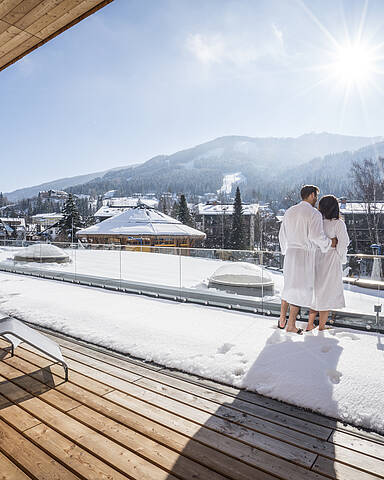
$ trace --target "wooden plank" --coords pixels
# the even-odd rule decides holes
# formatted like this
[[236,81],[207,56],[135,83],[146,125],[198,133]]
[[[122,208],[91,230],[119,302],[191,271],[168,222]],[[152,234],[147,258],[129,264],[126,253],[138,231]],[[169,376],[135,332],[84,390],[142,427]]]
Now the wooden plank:
[[6,15],[14,8],[21,3],[22,3],[23,0],[3,0],[1,1],[0,2],[0,19],[4,17]]
[[2,33],[9,29],[10,27],[10,25],[6,23],[1,20],[0,21],[0,34],[4,34]]
[[[3,46],[6,45],[13,39],[18,35],[22,33],[22,30],[13,26],[8,25],[8,28],[4,30],[3,31],[0,35],[0,51],[4,51]],[[30,37],[29,33],[26,38],[30,38]]]
[[[256,394],[195,377],[192,375],[173,371],[171,376],[164,370],[156,373],[152,367],[140,366],[135,363],[131,363],[129,359],[119,358],[100,352],[88,349],[84,346],[63,339],[52,335],[48,335],[62,346],[64,353],[74,359],[71,352],[80,353],[89,358],[94,358],[103,362],[142,376],[176,388],[188,390],[196,395],[221,403],[224,401],[229,402],[235,398],[237,403],[242,406],[241,411],[250,411],[253,407],[270,411],[272,415],[280,416],[283,423],[288,422],[290,418],[297,423],[295,428],[301,431],[300,424],[304,428],[303,432],[314,431],[319,438],[327,438],[334,427],[344,426],[340,423],[323,416]],[[200,385],[190,381],[191,378],[196,378]]]
[[37,38],[32,36],[28,38],[19,45],[12,50],[5,54],[0,53],[0,70],[7,64],[20,55],[25,53],[29,49],[36,46],[40,40]]
[[60,460],[63,463],[68,466],[80,476],[90,480],[126,480],[127,477],[78,446],[46,425],[41,424],[27,431],[26,434],[34,443],[38,445],[46,451],[53,457]]
[[181,433],[204,445],[206,445],[232,457],[236,458],[250,465],[287,480],[314,479],[324,478],[317,476],[313,477],[311,472],[305,468],[273,455],[270,453],[248,445],[231,437],[206,428],[185,418],[180,417],[174,413],[166,411],[144,402],[139,402],[131,396],[116,391],[106,395],[112,401],[118,405],[144,416]]
[[[250,478],[264,480],[275,478],[265,473],[255,469],[243,463],[238,460],[227,456],[209,447],[200,444],[189,438],[138,415],[133,412],[127,411],[121,407],[111,404],[107,412],[113,415],[109,415],[117,420],[114,423],[116,429],[111,432],[106,432],[103,419],[106,417],[102,405],[110,402],[103,400],[98,406],[100,412],[98,415],[94,410],[84,406],[78,408],[69,413],[70,415],[80,419],[99,431],[103,431],[111,436],[116,436],[117,441],[122,424],[132,431],[141,432],[148,437],[153,439],[165,446],[168,446],[180,454],[198,462],[207,467],[220,473],[236,480],[249,480]],[[185,467],[185,462],[182,456],[178,459]],[[175,469],[173,473],[178,473]],[[210,476],[206,477],[201,478],[211,478]]]
[[[55,385],[55,381],[52,376],[43,375],[43,377],[48,383],[48,385],[37,380],[28,375],[23,375],[21,371],[4,362],[0,362],[0,375],[9,380],[13,383],[4,381],[0,385],[0,392],[14,403],[20,403],[36,395],[48,399],[64,412],[76,407],[80,404],[74,400],[63,395],[51,387]],[[14,358],[12,363],[22,368],[26,363],[19,359]],[[31,371],[37,371],[33,366]],[[23,390],[16,388],[16,386],[20,386]],[[29,391],[26,394],[25,390]],[[63,383],[59,381],[58,384]]]
[[338,479],[353,480],[377,480],[379,477],[375,475],[355,469],[349,466],[342,463],[337,462],[333,462],[328,459],[323,457],[319,457],[316,461],[313,467],[313,471],[326,474],[330,477]]
[[[370,469],[380,475],[381,475],[381,469],[377,470],[377,464],[374,462],[377,460],[373,459],[375,461],[372,463],[370,463],[370,459],[368,457],[368,461],[367,459],[364,460],[367,460],[362,468],[366,469]],[[351,450],[351,457],[356,458],[356,457],[355,453]],[[341,449],[342,453],[344,449]],[[339,448],[338,450],[340,450]]]
[[25,438],[0,419],[0,450],[6,454],[15,464],[22,465],[24,470],[31,476],[40,480],[73,480],[80,478],[68,470],[37,447],[30,441]]
[[23,30],[27,28],[54,8],[64,1],[62,0],[42,0],[39,4],[20,19],[14,23],[15,26]]
[[98,5],[102,1],[98,0],[84,0],[80,4],[76,6],[55,21],[51,23],[37,32],[36,36],[42,38],[46,38],[67,25],[71,22],[85,14],[90,10]]
[[27,13],[39,4],[40,4],[42,0],[24,0],[16,6],[5,15],[2,18],[2,20],[8,23],[13,25],[19,20],[24,17]]
[[[281,440],[310,451],[314,454],[319,453],[330,458],[349,463],[355,467],[374,472],[379,475],[383,474],[384,463],[376,459],[368,458],[364,455],[339,446],[335,446],[327,442],[278,426],[250,418],[245,414],[231,410],[225,406],[221,406],[198,398],[181,390],[171,389],[148,379],[140,379],[133,385],[125,385],[124,391],[136,397],[152,403],[155,401],[156,405],[198,422],[223,433],[229,428],[227,423],[219,423],[221,418],[224,422],[228,419],[239,424],[262,434],[266,433],[280,442]],[[242,441],[260,442],[251,444],[275,454],[279,454],[271,443],[266,445],[264,436],[255,440],[248,431],[248,437],[240,429]],[[198,416],[195,407],[200,409],[209,414],[202,419]],[[155,396],[148,395],[143,389],[137,388],[138,385],[151,389]],[[162,395],[167,395],[168,402],[161,401]],[[184,408],[177,404],[174,400],[185,403]],[[72,368],[77,368],[76,362],[72,362]],[[193,404],[193,409],[188,405]]]
[[[279,440],[277,432],[274,438],[261,432],[262,428],[256,431],[254,431],[242,426],[237,426],[231,421],[224,418],[220,418],[203,411],[159,394],[149,391],[130,383],[96,370],[92,370],[87,372],[97,381],[105,382],[124,392],[165,409],[172,411],[185,418],[190,418],[194,421],[225,434],[233,431],[232,436],[241,440],[256,448],[260,448],[298,463],[304,466],[308,466],[312,465],[316,455],[305,451],[293,445],[289,445],[284,441]],[[67,359],[69,365],[71,370],[84,371],[83,365]],[[294,432],[287,429],[286,435],[290,438]],[[263,428],[267,429],[267,422],[263,422]],[[271,429],[280,427],[271,424]],[[6,361],[9,363],[12,359]],[[269,429],[267,433],[271,433]]]
[[115,441],[132,451],[139,451],[141,455],[170,472],[186,480],[192,480],[198,478],[206,478],[212,480],[224,480],[227,478],[216,472],[187,458],[149,438],[115,421],[111,420],[87,407],[83,406],[72,411],[71,416],[75,418],[111,439]]
[[40,37],[39,32],[44,28],[56,21],[73,8],[79,4],[79,0],[67,0],[61,2],[57,5],[50,9],[26,28],[26,31],[41,38],[45,37]]
[[[50,368],[52,379],[57,383],[62,383],[63,379],[63,371],[62,367],[54,368],[51,361],[41,356],[25,350],[23,354],[24,359],[17,355],[4,361],[5,364],[16,366],[16,368],[24,368],[27,374],[36,371],[36,367],[46,368]],[[76,372],[70,369],[69,374],[69,379],[74,382],[82,384],[84,388],[88,388],[92,391],[101,395],[114,390],[115,389]],[[35,372],[41,377],[45,372]],[[57,372],[58,375],[53,375],[53,372]],[[23,362],[27,362],[24,365]]]
[[0,468],[1,480],[31,480],[31,478],[27,475],[14,464],[4,455],[0,452]]
[[[23,402],[23,408],[59,433],[74,441],[77,444],[92,454],[98,457],[121,472],[134,478],[140,480],[176,480],[176,478],[172,475],[136,454],[103,436],[86,426],[37,398],[33,398]],[[138,445],[136,450],[140,451],[140,446]]]
[[376,442],[358,437],[344,432],[334,431],[329,439],[329,442],[357,451],[364,453],[368,455],[373,456],[379,459],[384,459],[384,445]]
[[0,417],[4,420],[9,424],[16,428],[21,432],[31,428],[41,423],[40,421],[36,419],[31,415],[23,410],[19,407],[11,402],[1,395],[0,396]]
[[[187,436],[196,438],[197,433],[198,435],[197,442],[204,444],[223,453],[231,457],[239,458],[249,465],[273,474],[279,474],[282,478],[291,480],[310,479],[317,479],[322,478],[316,474],[312,475],[308,470],[293,464],[285,460],[242,443],[241,442],[201,427],[201,426],[151,405],[145,402],[140,402],[135,399],[131,399],[133,402],[129,413],[124,412],[124,417],[130,417],[133,412],[141,410],[145,412],[144,416],[151,420],[156,416],[155,420],[159,423],[165,422],[165,426],[170,426],[173,431],[175,427]],[[56,388],[58,390],[69,395],[81,402],[85,402],[94,408],[103,401],[101,413],[105,414],[112,408],[116,408],[114,404],[79,387],[73,386],[69,383],[63,383]]]

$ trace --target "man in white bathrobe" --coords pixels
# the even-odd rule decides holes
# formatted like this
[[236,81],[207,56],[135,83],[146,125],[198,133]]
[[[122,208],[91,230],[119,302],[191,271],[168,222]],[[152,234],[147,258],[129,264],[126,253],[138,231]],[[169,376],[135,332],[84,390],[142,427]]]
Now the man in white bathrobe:
[[[315,251],[318,246],[324,254],[332,247],[336,247],[337,239],[330,239],[324,234],[322,214],[315,208],[319,191],[318,187],[311,185],[305,185],[301,190],[302,201],[298,204],[291,207],[287,210],[283,218],[279,233],[279,240],[282,254],[285,255],[284,266],[284,286],[282,294],[282,310],[290,304],[290,312],[286,331],[302,334],[302,330],[296,327],[296,318],[300,307],[310,307],[312,303],[315,273]],[[281,315],[279,323],[280,328],[284,328],[285,315]]]

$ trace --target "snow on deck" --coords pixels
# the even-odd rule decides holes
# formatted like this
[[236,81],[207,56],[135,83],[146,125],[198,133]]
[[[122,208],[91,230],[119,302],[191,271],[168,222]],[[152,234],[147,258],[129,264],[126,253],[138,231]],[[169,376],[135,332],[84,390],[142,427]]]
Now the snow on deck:
[[250,390],[331,416],[353,424],[384,432],[384,339],[373,333],[356,333],[347,329],[337,329],[322,333],[317,331],[300,336],[277,330],[275,320],[253,315],[189,304],[183,304],[71,285],[45,280],[0,273],[0,306],[3,313],[20,317],[29,322],[90,342],[166,366]]

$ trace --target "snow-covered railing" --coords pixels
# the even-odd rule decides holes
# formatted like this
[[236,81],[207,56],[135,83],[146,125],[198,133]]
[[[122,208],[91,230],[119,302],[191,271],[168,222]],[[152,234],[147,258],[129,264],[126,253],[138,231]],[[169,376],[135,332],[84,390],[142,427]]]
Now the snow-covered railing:
[[[45,258],[33,263],[17,261],[24,246],[34,244],[34,242],[6,241],[0,243],[0,269],[17,273],[25,273],[89,285],[172,299],[220,306],[273,315],[278,314],[283,281],[282,270],[283,258],[280,253],[274,251],[176,248],[172,247],[148,247],[108,245],[53,243],[65,251],[71,262],[63,264],[47,263]],[[346,309],[333,313],[334,321],[363,328],[377,328],[377,311],[383,300],[384,284],[382,278],[382,262],[384,256],[359,254],[348,256],[348,264],[345,268],[345,285]]]

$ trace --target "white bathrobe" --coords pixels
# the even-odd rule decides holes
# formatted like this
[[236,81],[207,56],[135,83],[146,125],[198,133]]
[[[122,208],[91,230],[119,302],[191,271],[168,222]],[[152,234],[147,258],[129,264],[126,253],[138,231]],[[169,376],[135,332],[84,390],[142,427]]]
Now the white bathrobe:
[[324,311],[338,309],[345,307],[344,291],[342,277],[342,265],[347,262],[347,248],[350,242],[345,223],[340,219],[334,219],[332,220],[324,219],[324,232],[330,238],[337,237],[338,241],[336,248],[332,248],[326,253],[322,253],[319,248],[316,250],[314,299],[312,305],[313,310]]
[[331,247],[331,241],[324,233],[322,216],[318,210],[313,207],[305,200],[287,210],[283,218],[279,234],[280,247],[282,252],[285,256],[284,265],[284,286],[281,297],[290,304],[309,308],[313,305],[314,299],[315,263],[315,256],[317,247],[325,254]]

